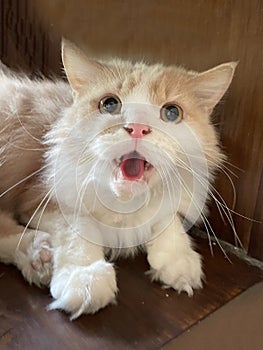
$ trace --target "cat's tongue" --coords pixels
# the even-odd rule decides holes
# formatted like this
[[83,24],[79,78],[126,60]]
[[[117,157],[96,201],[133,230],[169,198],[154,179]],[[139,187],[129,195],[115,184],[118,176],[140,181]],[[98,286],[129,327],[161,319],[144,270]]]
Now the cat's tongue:
[[131,155],[127,155],[122,161],[120,164],[120,168],[123,176],[126,180],[134,181],[139,179],[143,176],[144,172],[144,170],[145,160],[141,158],[135,158]]

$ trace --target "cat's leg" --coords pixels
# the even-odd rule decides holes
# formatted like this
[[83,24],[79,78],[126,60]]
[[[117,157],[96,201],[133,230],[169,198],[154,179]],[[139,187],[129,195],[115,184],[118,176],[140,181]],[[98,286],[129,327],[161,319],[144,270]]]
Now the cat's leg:
[[175,217],[174,221],[156,238],[146,244],[148,256],[148,261],[151,267],[150,274],[153,280],[158,280],[162,282],[167,286],[173,288],[179,292],[183,291],[187,292],[189,296],[193,296],[193,289],[202,287],[202,278],[203,276],[200,255],[192,249],[190,237],[187,235],[179,218]]
[[50,310],[55,309],[62,309],[71,314],[71,319],[75,319],[82,314],[90,313],[94,313],[109,304],[114,303],[117,291],[116,275],[113,265],[105,261],[103,247],[95,244],[91,243],[74,232],[62,225],[61,228],[61,233],[57,232],[57,242],[54,242],[54,270],[50,286],[51,293],[55,300],[49,307]]
[[21,271],[26,280],[39,286],[42,285],[48,285],[50,281],[52,272],[52,253],[50,245],[50,237],[49,233],[28,229],[24,232],[25,228],[17,223],[9,214],[0,211],[0,220],[1,224],[0,231],[0,261],[9,264],[15,264]]

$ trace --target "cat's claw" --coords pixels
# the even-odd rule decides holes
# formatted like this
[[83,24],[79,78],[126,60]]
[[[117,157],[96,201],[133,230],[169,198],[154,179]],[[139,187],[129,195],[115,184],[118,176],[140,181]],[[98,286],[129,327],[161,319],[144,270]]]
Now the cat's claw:
[[160,281],[164,284],[164,288],[172,288],[176,290],[179,294],[182,292],[186,292],[190,298],[193,296],[193,290],[196,289],[202,288],[202,280],[203,276],[201,263],[201,259],[198,253],[194,251],[190,251],[188,255],[184,256],[179,259],[174,259],[173,255],[169,260],[166,256],[162,263],[162,259],[163,255],[157,256],[152,258],[148,256],[148,259],[152,267],[147,273],[151,278],[152,280],[156,280]]
[[115,272],[112,264],[108,263],[103,260],[99,260],[88,266],[77,266],[69,265],[65,267],[53,276],[51,283],[51,294],[56,300],[48,306],[48,310],[61,309],[71,314],[71,320],[75,319],[83,314],[92,314],[103,308],[109,304],[115,303],[117,288]]

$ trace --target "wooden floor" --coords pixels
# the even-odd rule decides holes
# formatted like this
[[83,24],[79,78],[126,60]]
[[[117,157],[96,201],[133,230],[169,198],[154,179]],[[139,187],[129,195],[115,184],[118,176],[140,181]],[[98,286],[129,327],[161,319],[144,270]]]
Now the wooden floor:
[[162,289],[158,283],[151,283],[144,273],[148,268],[145,256],[139,256],[133,260],[121,260],[117,262],[117,271],[120,291],[118,297],[118,304],[107,308],[92,316],[83,316],[75,321],[71,322],[66,314],[57,311],[47,312],[45,307],[51,300],[48,290],[28,285],[15,268],[0,264],[0,348],[5,349],[48,350],[87,349],[91,350],[100,349],[144,349],[159,349],[163,347],[199,321],[257,282],[263,280],[263,272],[257,268],[250,266],[231,255],[232,265],[227,261],[219,250],[215,249],[215,257],[211,256],[206,240],[198,238],[198,250],[203,254],[206,278],[205,286],[202,290],[195,292],[194,297],[189,299],[185,294],[178,295],[175,291]]

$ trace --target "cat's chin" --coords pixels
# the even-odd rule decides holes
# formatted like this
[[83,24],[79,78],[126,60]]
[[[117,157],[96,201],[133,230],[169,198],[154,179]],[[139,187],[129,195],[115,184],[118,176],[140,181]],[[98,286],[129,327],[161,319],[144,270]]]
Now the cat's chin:
[[142,179],[141,180],[135,181],[119,180],[121,181],[113,181],[111,185],[111,188],[117,197],[118,197],[125,201],[130,200],[135,197],[138,197],[142,195],[147,192],[148,187],[146,182]]

